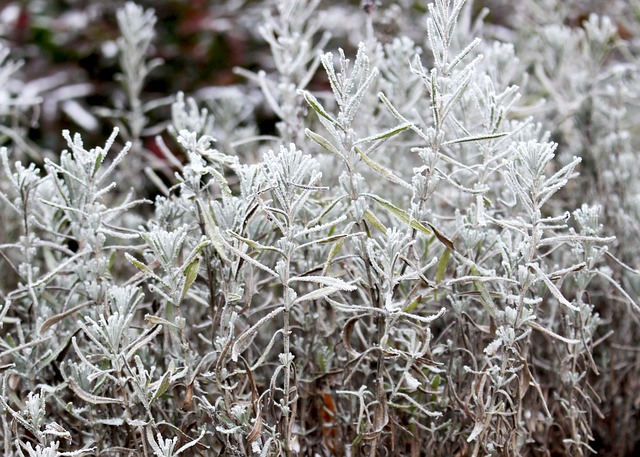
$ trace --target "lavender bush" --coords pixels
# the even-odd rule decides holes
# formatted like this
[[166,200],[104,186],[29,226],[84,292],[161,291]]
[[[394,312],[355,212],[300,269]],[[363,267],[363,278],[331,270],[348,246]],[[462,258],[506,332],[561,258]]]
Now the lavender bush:
[[[166,457],[183,455],[340,456],[632,455],[637,446],[640,315],[640,185],[637,178],[640,3],[613,0],[605,11],[574,1],[478,2],[455,0],[344,3],[296,0],[237,1],[185,7],[185,15],[200,13],[211,32],[235,23],[256,49],[253,64],[233,69],[233,85],[204,85],[194,93],[161,94],[148,89],[171,56],[161,60],[163,11],[129,2],[112,11],[100,4],[83,11],[86,20],[112,12],[119,36],[96,45],[119,66],[110,95],[91,107],[92,84],[64,77],[29,79],[29,48],[6,32],[27,11],[41,23],[49,11],[40,3],[30,11],[8,7],[0,14],[7,38],[0,48],[1,230],[0,237],[0,434],[3,455],[32,456],[132,455]],[[46,119],[63,119],[71,121],[62,132],[64,151],[56,153]],[[46,111],[53,96],[64,102]]]

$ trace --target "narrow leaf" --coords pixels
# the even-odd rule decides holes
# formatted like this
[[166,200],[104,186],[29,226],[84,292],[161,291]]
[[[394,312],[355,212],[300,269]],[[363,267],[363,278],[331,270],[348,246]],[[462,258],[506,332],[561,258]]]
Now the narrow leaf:
[[252,397],[252,404],[255,415],[254,425],[251,431],[247,436],[247,440],[250,444],[259,438],[262,431],[263,422],[262,421],[262,403],[259,395],[257,386],[250,368],[246,361],[245,361],[243,357],[242,362],[244,366],[251,389]]
[[471,433],[467,439],[467,442],[471,442],[477,438],[484,429],[484,425],[486,425],[482,422],[476,422],[473,429]]
[[124,401],[121,399],[99,396],[91,394],[85,391],[77,384],[73,378],[69,378],[68,384],[71,389],[78,397],[87,402],[95,405],[100,404],[124,404]]
[[170,370],[164,374],[159,383],[158,387],[154,393],[151,401],[153,402],[165,393],[168,389],[170,385],[170,379],[172,374]]
[[149,329],[148,329],[135,340],[127,346],[123,352],[126,352],[125,360],[130,360],[137,351],[141,348],[148,344],[161,331],[162,327],[161,325],[156,325]]
[[388,99],[383,92],[379,92],[378,95],[379,99],[385,104],[392,114],[397,119],[402,122],[405,123],[409,124],[409,127],[413,127],[414,125],[401,115]]
[[248,238],[242,236],[230,230],[227,230],[227,233],[250,246],[252,248],[258,250],[263,250],[276,252],[284,257],[285,253],[281,250],[277,248],[271,246],[263,245],[255,241]]
[[123,425],[125,421],[124,422],[124,418],[110,418],[100,419],[94,418],[91,420],[96,422],[94,423],[105,425],[112,427],[119,427]]
[[[491,294],[482,280],[478,279],[478,280],[473,281],[473,285],[480,293],[480,302],[489,315],[492,319],[492,323],[496,316],[495,307],[493,303],[493,298],[491,298]],[[480,273],[475,265],[471,265],[471,272],[476,276],[481,276]]]
[[429,227],[434,233],[436,237],[441,243],[445,245],[448,250],[455,250],[453,242],[441,232],[434,226],[431,223],[427,222],[427,224]]
[[37,345],[45,342],[51,339],[51,336],[28,342],[18,346],[16,346],[13,340],[10,335],[6,335],[6,342],[12,347],[0,353],[0,359],[4,359],[8,355]]
[[378,163],[373,160],[365,154],[356,146],[354,146],[356,153],[360,156],[364,163],[376,172],[388,180],[394,183],[402,186],[408,189],[412,189],[411,185],[405,181],[401,178],[397,176],[390,170]]
[[485,309],[489,314],[491,318],[495,318],[495,314],[493,300],[484,282],[475,280],[477,281],[473,281],[474,286],[480,293],[480,300],[482,304]]
[[380,133],[358,140],[356,144],[369,142],[389,138],[402,132],[403,131],[413,127],[413,123],[409,122],[404,123],[396,126],[390,129]]
[[303,90],[299,92],[304,97],[307,102],[311,107],[318,115],[323,117],[335,125],[338,125],[338,122],[330,115],[313,95],[307,91]]
[[180,455],[186,450],[198,444],[206,449],[209,449],[208,446],[204,446],[198,442],[205,436],[206,430],[203,429],[200,434],[199,437],[188,442],[177,450],[174,455]]
[[336,155],[344,161],[344,156],[330,141],[321,135],[314,132],[307,128],[305,129],[305,133],[310,139],[323,148],[329,152]]
[[444,277],[447,267],[448,263],[451,253],[451,249],[445,249],[440,259],[439,260],[436,272],[436,284],[439,285]]
[[125,252],[125,258],[131,263],[139,269],[142,273],[151,278],[155,279],[159,281],[161,280],[148,266],[141,262],[131,255]]
[[377,217],[374,213],[369,210],[367,210],[364,215],[366,220],[383,233],[387,234],[387,229],[384,225]]
[[102,153],[103,152],[99,152],[96,157],[94,164],[94,168],[93,170],[92,177],[94,177],[95,176],[103,161],[104,157]]
[[239,356],[252,342],[260,328],[265,324],[284,311],[285,307],[281,306],[273,310],[262,318],[251,327],[243,332],[237,339],[233,345],[231,357],[234,362],[237,362]]
[[559,303],[573,311],[579,312],[581,310],[576,306],[571,304],[562,294],[549,278],[540,268],[536,263],[530,263],[526,265],[537,273],[537,278],[541,279],[545,284],[554,297],[558,300]]
[[296,277],[290,278],[289,282],[311,282],[321,284],[335,288],[340,290],[349,291],[353,291],[358,288],[354,285],[346,282],[339,279],[328,276],[294,276]]
[[345,324],[343,328],[342,335],[342,342],[346,350],[354,357],[358,357],[360,354],[352,347],[351,342],[351,335],[353,332],[358,321],[366,317],[366,313],[365,315],[359,315],[349,319]]
[[409,313],[412,311],[419,305],[421,301],[424,297],[421,295],[419,295],[408,305],[402,310],[405,313]]
[[183,289],[181,294],[180,301],[181,303],[186,295],[186,294],[191,286],[195,281],[197,277],[199,267],[201,258],[197,256],[188,264],[184,270],[185,281]]
[[374,67],[370,72],[365,81],[361,83],[356,92],[350,99],[347,105],[344,110],[345,117],[349,123],[354,119],[356,112],[359,107],[364,95],[379,73],[378,69]]
[[213,218],[211,209],[206,207],[200,200],[196,200],[197,205],[204,224],[205,232],[212,244],[216,252],[222,261],[228,264],[230,262],[225,253],[224,248],[220,240],[222,236]]
[[323,274],[326,274],[334,258],[335,258],[342,248],[345,242],[345,238],[339,240],[331,247],[327,260],[323,269]]
[[536,322],[531,320],[529,320],[525,323],[532,328],[548,335],[558,340],[570,345],[575,345],[580,343],[580,340],[574,339],[570,339],[562,336],[542,326]]
[[324,298],[341,290],[335,287],[327,286],[329,287],[323,287],[315,290],[296,299],[293,303],[294,304],[300,303],[305,301],[314,300],[318,300]]
[[418,221],[410,217],[409,214],[387,201],[376,195],[365,193],[361,194],[373,199],[386,209],[393,215],[402,222],[407,223],[411,227],[422,232],[427,235],[431,235],[433,233],[428,228]]
[[93,302],[88,301],[83,303],[64,312],[51,317],[46,320],[42,325],[39,332],[41,336],[48,329],[65,318],[75,313]]
[[88,253],[89,251],[84,250],[68,258],[65,262],[63,262],[54,269],[43,276],[36,282],[31,285],[32,288],[38,287],[46,283],[55,276],[61,271],[76,260],[82,256]]
[[481,43],[480,39],[476,37],[473,41],[462,50],[453,60],[449,65],[447,65],[446,73],[449,74],[454,67],[459,63],[474,49]]
[[443,307],[435,314],[428,316],[423,316],[402,312],[401,315],[408,318],[415,320],[424,324],[428,324],[438,319],[444,315],[447,310]]
[[152,324],[156,325],[158,324],[172,327],[176,328],[178,327],[174,324],[163,318],[156,316],[148,314],[146,314],[144,318],[144,320]]
[[442,145],[444,146],[461,143],[468,142],[480,141],[494,139],[506,136],[509,133],[499,133],[482,135],[465,137],[452,140],[443,143]]
[[233,246],[227,242],[224,238],[219,238],[225,246],[227,248],[243,259],[250,264],[268,273],[274,277],[279,279],[281,277],[277,273],[270,268],[264,265],[252,257]]
[[336,241],[342,240],[349,237],[365,235],[365,232],[355,232],[357,233],[346,234],[342,234],[334,235],[318,239],[300,245],[295,249],[298,250],[317,244],[332,243]]

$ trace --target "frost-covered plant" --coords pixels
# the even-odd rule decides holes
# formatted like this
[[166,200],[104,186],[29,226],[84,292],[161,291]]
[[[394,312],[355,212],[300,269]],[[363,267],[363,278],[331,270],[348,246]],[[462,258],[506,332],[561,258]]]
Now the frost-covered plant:
[[260,35],[269,44],[277,77],[272,81],[262,69],[256,74],[238,68],[238,72],[259,84],[269,107],[279,119],[277,126],[278,132],[284,142],[301,142],[304,137],[304,106],[298,92],[305,89],[315,74],[320,62],[319,54],[329,40],[330,34],[325,31],[321,38],[316,37],[322,24],[322,16],[315,14],[321,0],[314,0],[310,2],[298,1],[275,1],[275,15],[270,10],[265,11],[265,19],[259,30]]
[[[636,112],[623,95],[632,91],[637,59],[608,18],[591,16],[579,31],[554,25],[536,32],[545,37],[536,58],[521,53],[518,29],[508,31],[517,46],[495,39],[506,34],[464,0],[441,0],[414,10],[421,28],[380,33],[386,7],[374,1],[362,1],[362,11],[346,14],[365,41],[355,48],[335,46],[323,29],[320,1],[279,0],[266,3],[260,30],[274,61],[270,72],[237,70],[260,88],[265,102],[279,119],[275,131],[260,135],[252,119],[253,99],[243,107],[239,88],[202,109],[196,99],[179,92],[173,101],[166,136],[155,141],[164,162],[151,172],[139,156],[147,130],[146,112],[159,104],[144,101],[144,80],[154,63],[147,58],[156,19],[152,11],[127,2],[118,12],[120,63],[128,102],[117,116],[129,142],[115,155],[116,129],[102,147],[86,149],[81,136],[62,132],[69,149],[39,165],[15,162],[15,146],[2,149],[1,205],[9,216],[0,252],[8,274],[0,280],[0,411],[5,455],[51,456],[126,453],[164,457],[183,455],[487,455],[592,454],[613,404],[630,397],[632,388],[617,392],[603,373],[621,374],[614,357],[630,364],[636,356],[629,338],[638,334],[637,265],[615,243],[629,243],[628,253],[637,252],[634,177],[624,169],[637,141],[622,111]],[[125,188],[145,170],[160,192],[153,202]],[[584,191],[592,179],[617,200],[613,206]],[[531,2],[521,2],[515,18],[540,15]],[[620,416],[633,425],[636,419],[627,408]],[[581,69],[572,80],[562,66]],[[602,109],[621,110],[606,120]],[[583,139],[577,126],[590,125]],[[407,28],[416,20],[397,20]]]

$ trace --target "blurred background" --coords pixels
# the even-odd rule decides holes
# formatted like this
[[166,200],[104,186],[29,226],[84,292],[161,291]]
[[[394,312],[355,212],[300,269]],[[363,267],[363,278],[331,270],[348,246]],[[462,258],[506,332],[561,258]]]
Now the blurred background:
[[[107,2],[96,0],[24,0],[0,2],[0,42],[9,49],[13,60],[23,62],[19,76],[10,81],[15,91],[30,95],[38,101],[28,113],[20,113],[20,119],[5,117],[3,123],[18,127],[33,156],[39,150],[53,152],[65,147],[59,132],[63,129],[80,132],[89,144],[99,144],[111,131],[114,124],[100,120],[114,113],[100,109],[122,109],[126,102],[126,94],[118,80],[120,71],[117,42],[119,35],[116,12],[125,2],[121,0]],[[149,138],[162,131],[164,122],[168,117],[168,99],[180,90],[208,104],[221,92],[211,88],[231,87],[243,91],[245,97],[254,90],[256,124],[262,134],[274,133],[275,117],[261,102],[261,95],[255,86],[232,70],[236,67],[269,72],[273,65],[270,49],[258,30],[267,8],[277,2],[266,0],[147,0],[136,2],[146,9],[151,7],[156,14],[155,36],[148,53],[148,59],[160,59],[161,63],[148,73],[143,89],[143,101],[159,100],[157,109],[148,112],[149,122],[143,136]],[[517,31],[526,32],[555,11],[568,26],[579,27],[592,11],[625,18],[624,2],[574,0],[559,2],[554,0],[513,2],[506,0],[484,0],[473,3],[475,15],[488,8],[482,19],[493,27],[486,29],[500,39],[517,41]],[[381,42],[390,41],[400,29],[418,43],[425,42],[424,17],[428,2],[409,0],[362,1],[374,5],[372,17],[377,38]],[[326,49],[344,48],[348,55],[362,38],[363,24],[367,17],[360,0],[321,0],[319,8],[324,16],[322,27],[332,34]],[[328,87],[321,71],[309,85],[312,90]],[[634,31],[620,21],[620,34],[629,37]],[[145,141],[145,146],[153,149],[153,144]]]

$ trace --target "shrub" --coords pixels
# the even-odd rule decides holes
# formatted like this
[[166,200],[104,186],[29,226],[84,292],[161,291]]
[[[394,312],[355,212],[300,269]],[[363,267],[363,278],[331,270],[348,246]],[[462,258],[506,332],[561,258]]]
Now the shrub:
[[[283,0],[247,3],[247,22],[269,47],[270,62],[260,53],[261,70],[236,69],[237,85],[199,91],[200,96],[151,97],[144,89],[161,62],[152,56],[157,20],[155,10],[127,2],[116,11],[120,91],[110,108],[67,105],[67,114],[80,126],[115,125],[103,146],[86,147],[81,135],[63,131],[66,149],[58,156],[31,138],[26,120],[51,96],[41,83],[21,82],[20,66],[6,46],[0,50],[2,201],[0,339],[2,438],[4,455],[38,456],[101,455],[589,455],[599,450],[620,456],[633,451],[637,419],[638,255],[640,251],[640,201],[636,175],[637,125],[637,6],[612,1],[611,17],[593,14],[564,23],[573,2],[546,1],[544,14],[532,1],[515,4],[508,15],[493,15],[462,0],[439,0],[425,7],[405,0],[389,6],[365,0],[359,9],[345,5]],[[272,129],[260,125],[260,116],[277,118]]]

